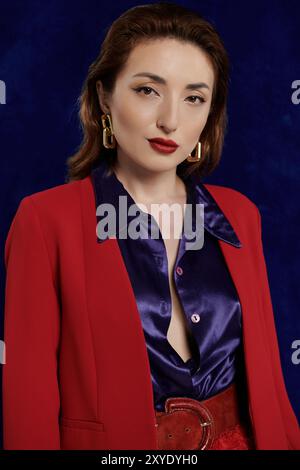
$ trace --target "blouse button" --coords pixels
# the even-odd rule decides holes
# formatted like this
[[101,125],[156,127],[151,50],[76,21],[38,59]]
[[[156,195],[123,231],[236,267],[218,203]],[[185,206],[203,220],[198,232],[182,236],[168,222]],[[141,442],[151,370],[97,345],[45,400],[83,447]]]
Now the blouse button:
[[191,318],[192,322],[194,323],[198,323],[200,320],[200,315],[196,313],[192,315]]
[[179,265],[176,269],[176,273],[181,276],[183,274],[183,270]]

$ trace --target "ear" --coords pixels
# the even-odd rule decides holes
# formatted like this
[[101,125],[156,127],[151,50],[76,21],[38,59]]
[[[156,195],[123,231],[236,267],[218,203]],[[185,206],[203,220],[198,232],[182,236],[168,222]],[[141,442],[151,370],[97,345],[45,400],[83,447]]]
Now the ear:
[[98,98],[100,106],[104,113],[109,113],[109,108],[107,104],[106,105],[107,101],[105,91],[104,91],[102,83],[100,80],[97,80],[96,82],[96,86]]

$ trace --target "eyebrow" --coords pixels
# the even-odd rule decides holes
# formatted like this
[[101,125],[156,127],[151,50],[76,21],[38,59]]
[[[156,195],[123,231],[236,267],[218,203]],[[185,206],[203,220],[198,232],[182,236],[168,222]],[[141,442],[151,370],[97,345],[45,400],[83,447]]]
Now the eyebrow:
[[[134,75],[133,76],[133,77],[142,76],[151,78],[153,80],[158,83],[163,84],[167,84],[167,81],[163,78],[155,74],[147,72],[142,72]],[[198,82],[200,83],[187,84],[185,88],[185,89],[189,90],[193,90],[201,88],[205,88],[209,89],[209,87],[206,83],[202,82]]]

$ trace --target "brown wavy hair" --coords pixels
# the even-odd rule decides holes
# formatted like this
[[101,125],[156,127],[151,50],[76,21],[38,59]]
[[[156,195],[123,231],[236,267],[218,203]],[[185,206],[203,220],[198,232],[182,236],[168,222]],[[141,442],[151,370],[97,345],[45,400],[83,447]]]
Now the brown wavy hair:
[[188,175],[196,171],[201,178],[212,172],[219,163],[228,122],[226,106],[229,76],[229,59],[222,41],[214,27],[197,12],[176,4],[168,2],[155,3],[136,6],[126,11],[114,21],[108,29],[99,54],[95,61],[89,66],[88,73],[83,85],[80,97],[78,98],[80,123],[83,131],[83,139],[75,154],[67,159],[68,174],[65,182],[86,178],[103,157],[108,160],[109,165],[113,165],[117,155],[116,148],[108,149],[103,146],[101,117],[102,111],[99,102],[96,86],[97,80],[101,80],[105,92],[111,93],[119,73],[126,63],[128,56],[135,46],[142,42],[159,38],[172,38],[197,45],[209,58],[213,67],[215,76],[210,113],[205,126],[201,134],[202,149],[200,162],[190,163],[185,160],[177,166],[178,175]]

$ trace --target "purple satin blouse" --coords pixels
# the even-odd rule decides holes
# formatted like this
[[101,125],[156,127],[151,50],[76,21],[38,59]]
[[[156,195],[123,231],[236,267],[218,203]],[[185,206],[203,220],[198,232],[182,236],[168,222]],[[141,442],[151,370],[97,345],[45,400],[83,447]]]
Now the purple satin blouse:
[[[187,202],[196,207],[195,203],[204,203],[204,243],[201,249],[186,251],[184,231],[179,241],[179,247],[173,273],[176,289],[185,314],[192,357],[185,362],[167,340],[167,333],[171,318],[172,308],[168,274],[167,256],[164,242],[160,230],[158,238],[121,238],[119,235],[134,217],[129,217],[124,227],[117,223],[115,235],[119,245],[134,293],[143,328],[151,371],[155,410],[164,411],[164,404],[167,397],[183,396],[203,400],[220,392],[227,387],[235,380],[242,348],[241,333],[241,305],[220,247],[218,243],[218,238],[238,248],[242,246],[230,223],[209,192],[194,175],[183,178],[187,191]],[[136,203],[113,172],[109,174],[107,162],[103,160],[93,169],[91,174],[97,207],[104,202],[114,205],[118,221],[119,196],[127,196],[127,207]],[[151,224],[158,226],[153,216],[142,211],[143,217],[141,231],[150,229]],[[98,224],[103,218],[104,214],[95,216]],[[105,242],[105,238],[95,237],[98,243]],[[195,228],[195,217],[193,211],[193,228]]]

